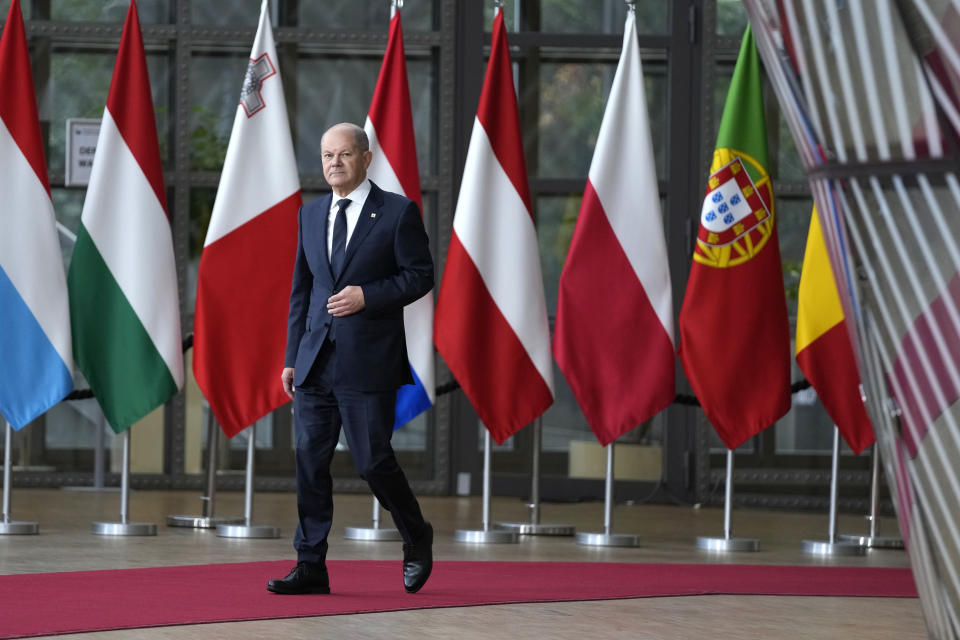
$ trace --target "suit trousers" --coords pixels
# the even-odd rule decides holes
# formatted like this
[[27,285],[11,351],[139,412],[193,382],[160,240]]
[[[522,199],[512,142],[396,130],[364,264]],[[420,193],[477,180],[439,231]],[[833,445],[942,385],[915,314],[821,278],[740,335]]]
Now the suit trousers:
[[367,392],[338,388],[335,382],[337,352],[336,343],[326,340],[306,378],[295,390],[294,404],[296,481],[299,520],[294,542],[299,561],[322,565],[325,561],[333,513],[331,463],[342,426],[356,468],[382,506],[389,511],[405,543],[412,544],[418,542],[426,529],[421,509],[395,456],[390,442],[395,420],[396,390],[384,392]]

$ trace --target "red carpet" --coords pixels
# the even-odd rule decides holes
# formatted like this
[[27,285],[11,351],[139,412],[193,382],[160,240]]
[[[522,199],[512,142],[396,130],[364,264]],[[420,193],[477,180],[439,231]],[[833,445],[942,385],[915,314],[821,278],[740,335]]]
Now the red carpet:
[[265,562],[0,576],[0,638],[140,627],[492,604],[714,594],[917,597],[910,569],[792,566],[529,562],[436,562],[431,579],[421,592],[411,596],[402,591],[399,561],[329,561],[332,595],[282,596],[268,593],[264,587],[268,579],[284,575],[293,564],[288,561]]

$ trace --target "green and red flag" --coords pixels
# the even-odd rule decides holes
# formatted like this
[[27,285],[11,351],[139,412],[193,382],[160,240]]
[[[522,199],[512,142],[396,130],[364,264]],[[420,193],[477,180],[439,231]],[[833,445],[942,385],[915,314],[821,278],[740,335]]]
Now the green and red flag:
[[679,318],[681,342],[679,353],[690,384],[710,422],[727,447],[732,450],[779,419],[790,409],[790,339],[767,148],[760,61],[749,26],[743,39],[722,116],[701,216],[692,265]]
[[74,356],[114,432],[122,432],[173,396],[184,385],[179,301],[173,245],[154,112],[144,47],[135,2],[131,2],[122,34],[67,280]]

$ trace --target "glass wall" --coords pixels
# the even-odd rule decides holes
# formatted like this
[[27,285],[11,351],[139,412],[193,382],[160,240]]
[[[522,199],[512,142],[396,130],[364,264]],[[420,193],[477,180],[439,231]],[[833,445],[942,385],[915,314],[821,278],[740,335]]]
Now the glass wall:
[[[578,215],[587,172],[621,48],[626,6],[622,0],[507,0],[505,8],[548,310],[553,321],[559,280]],[[232,0],[139,0],[180,281],[184,336],[192,331],[198,265],[258,18],[259,2]],[[637,0],[636,11],[646,93],[674,291],[674,310],[679,312],[713,141],[746,19],[739,0],[696,0],[688,4],[654,0]],[[440,278],[489,43],[493,1],[406,0],[402,12],[425,219]],[[327,194],[318,152],[320,135],[334,122],[364,122],[385,46],[390,10],[389,0],[271,0],[271,14],[305,202]],[[85,195],[85,188],[65,185],[66,121],[71,118],[100,118],[106,98],[128,0],[22,0],[65,268],[69,263]],[[630,463],[616,474],[625,482],[661,483],[692,502],[706,494],[722,468],[722,447],[699,410],[675,406],[619,439]],[[108,471],[118,469],[117,441],[107,429],[94,399],[64,402],[14,438],[15,462],[37,484],[55,485],[88,482],[100,433]],[[187,381],[183,394],[132,428],[134,482],[149,486],[202,486],[208,409],[193,378],[190,349],[185,353]],[[461,391],[440,395],[438,405],[395,434],[394,445],[419,491],[445,493],[455,490],[457,474],[479,468],[477,421]],[[599,496],[603,455],[559,369],[555,369],[556,401],[543,417],[543,472],[566,496]],[[830,421],[812,390],[797,392],[790,414],[739,450],[739,468],[768,472],[827,468],[832,435]],[[812,202],[800,162],[771,94],[767,101],[768,130],[786,294],[791,318],[795,318],[797,289]],[[292,488],[292,423],[289,404],[260,421],[256,442],[258,473],[267,488]],[[525,493],[532,450],[531,429],[524,429],[497,451],[493,465],[511,493]],[[227,486],[241,486],[246,435],[219,444]],[[340,489],[361,490],[348,455],[340,455],[333,469]],[[749,490],[773,495],[807,490],[760,482]],[[865,461],[845,455],[847,469],[864,469]],[[438,384],[450,379],[438,355]],[[11,0],[0,0],[0,20],[4,19]],[[678,372],[678,392],[686,383]]]

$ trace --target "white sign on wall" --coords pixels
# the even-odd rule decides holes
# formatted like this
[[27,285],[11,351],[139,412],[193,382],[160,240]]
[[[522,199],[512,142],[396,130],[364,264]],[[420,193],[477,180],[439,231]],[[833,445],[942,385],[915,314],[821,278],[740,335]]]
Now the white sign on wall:
[[66,151],[65,174],[65,186],[86,186],[89,182],[92,165],[101,123],[101,119],[77,118],[69,118],[66,122]]

